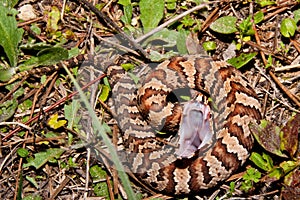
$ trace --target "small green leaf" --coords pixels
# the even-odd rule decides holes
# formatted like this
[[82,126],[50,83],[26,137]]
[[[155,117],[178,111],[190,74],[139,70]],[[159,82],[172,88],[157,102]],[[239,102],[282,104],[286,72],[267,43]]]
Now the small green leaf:
[[252,152],[250,157],[249,159],[257,166],[265,171],[269,171],[273,168],[273,164],[271,163],[273,163],[271,157],[266,154],[262,154],[264,155],[262,157],[259,153],[253,152]]
[[256,0],[256,4],[257,3],[262,7],[264,7],[270,5],[276,4],[276,2],[272,0]]
[[17,148],[17,153],[20,157],[24,158],[28,156],[29,155],[29,151],[27,149],[23,148],[19,148],[18,150]]
[[122,21],[126,24],[131,24],[132,16],[132,8],[133,10],[132,4],[128,4],[130,5],[127,5],[123,7],[124,13],[124,14],[121,18]]
[[244,53],[240,54],[240,56],[227,60],[228,63],[232,65],[236,68],[238,69],[245,65],[257,55],[257,52],[252,52],[254,53],[246,53],[248,54]]
[[285,161],[281,163],[280,162],[280,166],[283,170],[285,174],[286,174],[295,169],[295,168],[300,166],[300,162],[299,159],[296,163],[296,161]]
[[176,4],[177,6],[176,2],[178,1],[174,0],[165,0],[166,6],[167,9],[170,10],[175,10],[176,8]]
[[64,151],[63,149],[57,148],[50,148],[52,149],[48,149],[44,152],[40,152],[35,154],[35,158],[33,159],[28,159],[28,162],[23,164],[24,169],[25,168],[31,166],[36,167],[34,168],[38,169],[44,165],[46,163],[51,160],[59,158]]
[[230,34],[234,33],[238,31],[236,27],[236,24],[237,18],[232,16],[226,16],[218,19],[210,25],[210,28],[214,31],[218,33],[226,34]]
[[110,92],[110,88],[108,86],[104,85],[102,85],[101,93],[99,97],[99,99],[103,102],[104,102],[108,99]]
[[249,17],[248,17],[242,21],[239,25],[239,29],[240,29],[242,34],[245,35],[254,35],[253,24],[251,21],[250,15]]
[[164,0],[140,0],[139,4],[140,10],[140,18],[142,22],[145,32],[147,32],[151,30],[153,28],[157,27],[157,26],[163,17],[164,9]]
[[17,28],[17,22],[15,18],[16,13],[18,12],[16,10],[7,8],[2,5],[0,5],[0,44],[3,48],[9,61],[11,67],[15,67],[17,65],[18,55],[18,45],[22,39],[23,31],[24,33],[23,29]]
[[47,25],[46,28],[47,32],[51,33],[49,34],[54,34],[58,29],[58,23],[60,19],[60,15],[61,11],[55,6],[53,6],[51,11],[48,15]]
[[105,179],[107,175],[106,171],[102,169],[102,168],[97,165],[95,165],[91,167],[90,170],[90,174],[93,179],[93,181],[98,181],[102,179]]
[[57,129],[65,125],[67,122],[66,120],[58,120],[58,113],[54,113],[56,114],[51,115],[49,120],[48,123],[49,126],[54,129]]
[[254,168],[249,168],[243,176],[243,180],[247,180],[252,181],[256,183],[259,182],[259,181],[261,177],[261,173],[257,170]]
[[5,69],[1,69],[0,72],[0,81],[5,82],[9,81],[16,72],[15,73],[15,68],[11,67],[13,68]]
[[294,16],[295,23],[297,24],[300,19],[300,9],[296,10],[293,12]]
[[216,43],[213,41],[207,41],[203,43],[203,47],[205,51],[212,51],[216,49]]
[[30,99],[26,99],[25,101],[20,104],[19,104],[18,108],[24,112],[25,111],[32,107],[32,100]]
[[118,0],[118,4],[120,4],[124,6],[127,6],[131,4],[131,0]]
[[135,65],[134,67],[134,64],[130,63],[123,63],[125,64],[121,64],[121,67],[126,71],[130,71],[128,70],[134,69]]
[[108,187],[106,183],[107,182],[99,182],[101,183],[97,183],[94,187],[93,190],[94,188],[94,192],[96,196],[101,197],[107,199],[109,199],[109,194]]
[[284,174],[282,168],[278,167],[277,167],[273,169],[272,169],[269,174],[266,175],[268,176],[266,176],[264,181],[267,182],[279,180],[283,175]]
[[25,177],[27,181],[28,180],[31,184],[33,184],[36,189],[39,189],[38,183],[36,181],[34,177],[27,176]]
[[0,105],[0,122],[6,121],[8,119],[14,115],[15,111],[18,106],[18,102],[17,102],[16,98],[11,99],[13,100],[8,100],[1,104]]
[[40,196],[36,194],[32,194],[28,195],[21,199],[24,200],[40,200],[44,199]]
[[283,19],[281,23],[280,28],[281,34],[285,37],[289,37],[287,38],[294,36],[296,29],[297,31],[297,26],[294,20],[289,18],[285,18],[287,19]]
[[263,22],[264,16],[264,15],[262,11],[257,12],[254,16],[254,23],[257,24],[261,22],[262,20]]

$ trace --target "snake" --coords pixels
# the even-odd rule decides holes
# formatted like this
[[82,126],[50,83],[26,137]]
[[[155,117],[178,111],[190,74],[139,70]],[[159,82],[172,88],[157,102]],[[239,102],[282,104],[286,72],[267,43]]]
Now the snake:
[[[248,81],[239,70],[224,61],[215,61],[210,56],[194,55],[174,57],[159,64],[152,65],[137,69],[132,72],[127,72],[122,69],[114,67],[108,68],[107,73],[111,78],[113,106],[122,135],[122,139],[126,156],[126,164],[134,175],[146,186],[158,192],[170,195],[180,195],[199,194],[200,191],[214,187],[227,179],[243,165],[249,156],[254,142],[250,125],[258,123],[261,118],[261,108],[257,94]],[[183,90],[191,93],[189,100],[180,100],[180,95]]]

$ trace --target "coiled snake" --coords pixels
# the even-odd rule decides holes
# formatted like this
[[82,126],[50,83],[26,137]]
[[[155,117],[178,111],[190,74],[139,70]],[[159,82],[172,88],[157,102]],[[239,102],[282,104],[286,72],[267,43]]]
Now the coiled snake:
[[[123,133],[123,140],[127,153],[128,165],[141,181],[155,190],[168,194],[176,195],[196,193],[203,189],[211,188],[226,179],[244,163],[248,157],[253,144],[253,140],[249,127],[249,123],[255,123],[261,118],[260,105],[256,93],[238,70],[223,61],[214,61],[208,57],[196,55],[192,56],[175,57],[160,64],[154,70],[147,69],[141,85],[136,84],[129,75],[124,74],[112,68],[108,70],[114,85],[112,95],[114,101],[115,111],[118,116],[119,127]],[[205,101],[193,100],[182,105],[177,102],[168,101],[174,92],[182,88],[189,88],[203,94]],[[157,140],[157,131],[166,131],[170,130],[171,134],[167,134],[166,138]],[[179,135],[175,130],[179,128]],[[176,145],[170,144],[172,141]]]

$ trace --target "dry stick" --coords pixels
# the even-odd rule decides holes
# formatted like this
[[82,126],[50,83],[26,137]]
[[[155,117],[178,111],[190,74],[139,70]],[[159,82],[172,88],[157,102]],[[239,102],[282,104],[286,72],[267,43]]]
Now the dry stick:
[[[80,92],[76,91],[58,101],[56,103],[44,110],[44,112],[47,112],[51,110],[57,106],[61,104],[67,100],[71,98],[79,93]],[[83,91],[91,85],[97,82],[105,77],[106,75],[103,74],[96,79],[90,82],[86,85],[81,88]],[[18,127],[5,136],[2,140],[3,141],[7,140],[9,138],[18,131],[22,129],[22,127]],[[41,114],[37,114],[37,115],[26,122],[25,125],[27,125],[36,120],[40,115]]]
[[164,28],[168,26],[182,18],[187,15],[193,12],[201,9],[208,5],[209,4],[214,3],[216,2],[210,2],[208,3],[204,3],[193,8],[184,12],[173,18],[164,23],[157,27],[152,30],[151,31],[136,39],[135,42],[139,43],[140,42],[157,32],[161,31]]
[[67,176],[66,176],[64,180],[63,179],[62,183],[60,183],[58,188],[55,190],[53,194],[49,199],[55,199],[57,195],[62,191],[60,190],[64,190],[63,189],[71,179]]
[[203,23],[200,31],[202,34],[209,26],[211,21],[214,21],[218,16],[216,15],[220,8],[221,7],[216,7],[210,14]]
[[93,5],[85,0],[78,0],[79,2],[87,7],[106,23],[107,25],[118,33],[119,33],[121,37],[129,43],[133,48],[137,50],[146,58],[148,58],[148,55],[138,43],[137,44],[133,37],[127,35],[118,25],[105,15]]
[[[290,91],[282,84],[271,70],[268,70],[269,74],[272,78],[273,80],[287,96],[299,107],[300,107],[300,103]],[[255,38],[257,42],[257,43],[259,46],[261,45],[259,35],[258,37],[258,33],[255,26],[253,26],[254,28],[255,34]],[[263,51],[260,51],[261,56],[263,60],[264,65],[267,65],[267,61],[265,57],[265,55]]]
[[[33,102],[32,108],[31,111],[30,117],[31,119],[34,113],[34,108],[38,99],[38,96],[42,89],[47,85],[50,80],[53,80],[53,78],[56,74],[57,73],[53,73],[45,82],[45,83],[41,85],[41,86],[38,90],[34,97]],[[19,163],[18,169],[18,173],[17,177],[20,177],[22,172],[22,170],[23,158],[20,158]],[[17,199],[19,187],[19,179],[17,179],[16,182],[16,188],[14,198],[14,200]],[[30,131],[26,131],[24,138],[27,139],[29,132]],[[26,143],[23,143],[22,148],[24,148],[26,147]]]

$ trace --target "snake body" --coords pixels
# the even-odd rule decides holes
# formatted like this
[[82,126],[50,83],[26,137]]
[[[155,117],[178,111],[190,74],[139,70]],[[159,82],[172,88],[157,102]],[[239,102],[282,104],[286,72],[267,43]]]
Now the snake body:
[[[249,124],[257,122],[261,118],[260,105],[256,93],[241,73],[224,61],[214,61],[209,57],[194,55],[192,56],[175,57],[160,64],[153,70],[147,69],[144,77],[139,80],[141,84],[136,84],[130,76],[120,72],[111,70],[112,77],[120,76],[113,79],[113,100],[120,128],[123,133],[123,141],[127,153],[128,165],[133,173],[145,184],[157,191],[168,194],[177,195],[197,193],[201,190],[213,187],[227,178],[245,162],[253,145],[253,139],[250,132]],[[187,121],[193,120],[197,124],[201,124],[196,120],[207,120],[206,115],[210,117],[210,130],[205,129],[206,125],[204,123],[204,129],[211,134],[205,148],[197,148],[187,156],[178,156],[178,146],[182,145],[180,137],[175,130],[180,129],[178,125],[183,118],[183,107],[178,103],[167,102],[171,92],[181,88],[190,88],[208,97],[211,101],[208,111],[204,103],[192,104],[191,109],[196,108],[195,112]],[[168,138],[166,143],[161,140],[157,140],[157,133],[160,129],[169,130],[174,133]],[[181,127],[187,127],[185,122],[181,122]],[[203,105],[203,111],[196,110]],[[169,145],[173,140],[176,145]],[[198,119],[192,116],[203,116]]]

